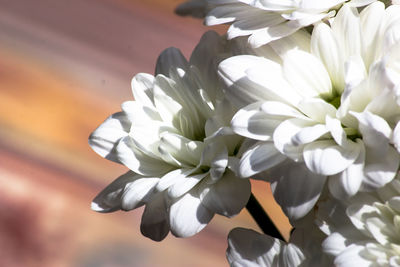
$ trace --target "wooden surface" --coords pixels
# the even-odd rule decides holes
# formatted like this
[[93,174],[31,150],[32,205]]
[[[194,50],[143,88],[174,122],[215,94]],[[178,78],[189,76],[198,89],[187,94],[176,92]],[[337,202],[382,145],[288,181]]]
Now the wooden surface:
[[[231,228],[239,226],[258,229],[245,210],[232,220],[217,215],[208,227],[194,238],[178,239],[171,236],[161,243],[156,243],[141,236],[139,228],[142,209],[127,213],[99,214],[90,210],[90,202],[97,192],[127,169],[103,159],[93,152],[87,144],[87,137],[107,116],[119,110],[122,102],[131,98],[130,81],[134,74],[141,72],[152,73],[157,56],[164,49],[170,46],[178,47],[188,57],[203,32],[207,30],[200,21],[188,18],[179,18],[173,14],[173,8],[181,1],[65,0],[0,0],[0,234],[0,266],[57,266],[179,266],[228,266],[225,259],[226,237]],[[289,225],[272,200],[266,183],[255,182],[254,190],[266,209],[270,212],[287,236]]]

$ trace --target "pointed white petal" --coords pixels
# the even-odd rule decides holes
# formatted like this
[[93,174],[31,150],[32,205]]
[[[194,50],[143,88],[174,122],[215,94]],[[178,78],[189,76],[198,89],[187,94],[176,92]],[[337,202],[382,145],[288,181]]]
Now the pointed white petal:
[[188,69],[188,63],[187,61],[179,49],[172,47],[165,49],[160,55],[157,60],[155,74],[157,75],[161,74],[170,77],[171,71],[174,71],[179,68],[184,70]]
[[363,58],[366,66],[370,66],[372,62],[376,60],[379,53],[381,52],[379,48],[380,32],[380,28],[382,24],[382,18],[385,12],[385,8],[384,3],[377,1],[364,8],[360,15],[360,21],[362,33],[363,54]]
[[311,50],[313,54],[320,58],[327,70],[331,78],[334,89],[338,91],[338,92],[342,92],[344,88],[344,68],[343,64],[342,53],[340,53],[339,46],[331,29],[327,24],[323,23],[319,23],[314,27],[313,32],[311,39]]
[[358,12],[356,8],[346,4],[341,7],[334,20],[332,24],[332,30],[337,40],[340,45],[340,52],[341,50],[345,58],[349,58],[355,55],[361,55],[362,52],[361,47],[361,32],[360,25],[359,16]]

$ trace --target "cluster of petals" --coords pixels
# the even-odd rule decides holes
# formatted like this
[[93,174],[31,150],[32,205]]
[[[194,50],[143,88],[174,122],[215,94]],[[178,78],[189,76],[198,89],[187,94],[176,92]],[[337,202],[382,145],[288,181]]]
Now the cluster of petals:
[[230,266],[237,267],[259,266],[264,267],[274,266],[279,267],[290,267],[307,266],[311,267],[324,266],[333,266],[332,258],[327,254],[323,252],[321,244],[326,236],[313,222],[311,216],[296,222],[296,226],[290,236],[289,242],[285,242],[281,240],[265,234],[261,234],[253,230],[241,228],[236,228],[231,231],[228,236],[228,241],[227,258]]
[[322,210],[318,214],[321,228],[328,236],[322,243],[323,250],[326,254],[334,257],[335,266],[343,267],[352,266],[400,266],[400,181],[398,177],[390,183],[374,192],[362,192],[345,202],[332,199],[321,205]]
[[303,28],[323,20],[327,20],[335,15],[337,9],[346,2],[355,7],[365,6],[376,0],[353,0],[349,1],[343,0],[207,0],[210,10],[207,14],[205,21],[206,25],[231,24],[227,34],[229,39],[241,36],[249,36],[248,41],[254,47],[258,47],[291,34]]
[[250,181],[235,176],[237,161],[235,157],[242,138],[233,134],[228,126],[234,112],[231,105],[225,100],[218,84],[216,68],[221,57],[226,56],[228,44],[214,32],[206,32],[200,41],[188,62],[177,48],[166,49],[158,58],[155,76],[148,74],[137,74],[132,81],[132,90],[135,101],[127,101],[122,104],[122,111],[112,115],[90,136],[89,142],[94,151],[107,159],[124,164],[131,170],[118,178],[101,192],[92,202],[92,209],[101,212],[109,212],[117,210],[130,210],[145,205],[140,229],[144,235],[154,240],[161,240],[170,232],[179,237],[187,237],[195,234],[206,226],[215,213],[230,217],[237,214],[246,204],[250,195]]
[[276,199],[290,219],[297,219],[307,214],[317,201],[327,178],[330,191],[336,198],[351,197],[359,191],[372,190],[382,187],[395,177],[400,161],[400,111],[399,98],[400,70],[399,66],[400,38],[400,6],[394,5],[385,9],[383,2],[374,2],[359,13],[353,5],[345,4],[328,24],[319,22],[314,28],[308,49],[288,49],[279,51],[280,59],[267,48],[263,56],[240,55],[224,60],[219,67],[219,75],[224,80],[228,97],[241,108],[235,115],[231,123],[235,132],[254,141],[242,156],[239,167],[241,177],[269,176]]

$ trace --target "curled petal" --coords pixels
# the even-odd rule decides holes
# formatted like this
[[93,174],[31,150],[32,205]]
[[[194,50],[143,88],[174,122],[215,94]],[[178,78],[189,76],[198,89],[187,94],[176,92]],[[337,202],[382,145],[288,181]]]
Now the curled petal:
[[96,153],[103,157],[115,162],[120,162],[117,155],[116,148],[118,144],[121,139],[128,135],[131,125],[131,123],[128,118],[124,112],[120,112],[112,115],[108,118],[90,135],[89,140],[89,144]]
[[351,112],[352,115],[356,117],[359,122],[359,129],[363,137],[363,140],[366,146],[372,148],[374,152],[383,156],[386,152],[388,148],[390,138],[392,134],[392,130],[388,123],[381,117],[367,111],[362,113]]
[[330,191],[337,199],[345,199],[354,195],[358,192],[364,178],[365,149],[365,148],[362,144],[360,147],[360,152],[357,158],[354,163],[347,168],[341,172],[337,174],[330,177],[328,183]]
[[345,147],[338,146],[333,140],[324,140],[322,141],[315,141],[309,144],[304,147],[304,159],[305,163],[310,170],[318,174],[325,175],[333,175],[338,173],[344,170],[356,161],[361,149],[359,144],[349,141],[349,145]]
[[326,133],[327,131],[325,127],[317,126],[313,121],[294,118],[295,119],[289,119],[280,124],[274,132],[273,137],[274,143],[276,148],[282,153],[296,161],[301,161],[304,144],[311,142],[317,139]]

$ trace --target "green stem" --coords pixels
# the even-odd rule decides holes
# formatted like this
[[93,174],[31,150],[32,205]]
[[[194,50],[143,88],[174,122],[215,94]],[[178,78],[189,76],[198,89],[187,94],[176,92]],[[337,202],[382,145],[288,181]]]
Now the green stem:
[[271,220],[268,215],[264,210],[252,193],[251,195],[248,202],[246,206],[247,209],[262,231],[266,234],[279,239],[283,241],[285,241],[283,237],[277,228]]

